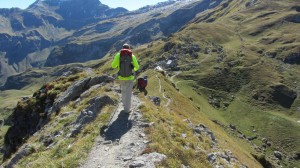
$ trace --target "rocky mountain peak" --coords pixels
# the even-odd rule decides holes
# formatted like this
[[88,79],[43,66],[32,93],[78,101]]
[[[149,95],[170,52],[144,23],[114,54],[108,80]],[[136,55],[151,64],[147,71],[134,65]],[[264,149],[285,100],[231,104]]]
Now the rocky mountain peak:
[[99,4],[104,5],[98,0],[84,0],[86,1],[78,0],[38,0],[34,3],[45,3],[52,6],[59,6],[64,5],[70,3],[78,3],[76,4],[81,3],[82,5],[82,3],[86,4],[88,3],[92,3],[96,5],[101,5]]
[[[128,11],[122,7],[122,10],[116,10],[119,12],[110,12],[111,8],[106,5],[102,4],[99,0],[84,0],[86,1],[80,0],[38,0],[28,8],[41,8],[41,6],[48,6],[49,9],[53,8],[55,12],[62,16],[65,20],[69,19],[74,20],[79,20],[93,18],[105,18],[116,15],[120,12],[123,13]],[[106,13],[108,12],[109,14]]]

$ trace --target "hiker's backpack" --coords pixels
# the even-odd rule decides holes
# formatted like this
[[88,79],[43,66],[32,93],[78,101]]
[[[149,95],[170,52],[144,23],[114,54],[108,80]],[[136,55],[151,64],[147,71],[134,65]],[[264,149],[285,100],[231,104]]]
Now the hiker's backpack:
[[132,59],[132,54],[131,50],[127,49],[122,49],[120,52],[120,69],[118,74],[123,77],[128,77],[132,75],[133,75],[132,68],[133,70]]
[[137,85],[138,89],[145,89],[147,85],[147,82],[148,84],[147,78],[138,78],[138,84]]

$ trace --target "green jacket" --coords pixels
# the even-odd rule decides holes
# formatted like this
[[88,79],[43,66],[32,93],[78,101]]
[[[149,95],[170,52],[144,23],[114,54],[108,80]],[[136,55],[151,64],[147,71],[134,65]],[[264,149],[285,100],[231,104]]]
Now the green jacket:
[[[116,54],[113,61],[111,65],[113,69],[114,68],[118,68],[118,72],[120,68],[119,66],[120,64],[120,52]],[[139,69],[139,65],[137,60],[135,56],[133,54],[132,57],[132,64],[134,68],[132,69],[135,71],[137,71]],[[118,76],[118,79],[123,80],[134,80],[135,76],[134,75],[130,75],[132,76],[126,77]]]

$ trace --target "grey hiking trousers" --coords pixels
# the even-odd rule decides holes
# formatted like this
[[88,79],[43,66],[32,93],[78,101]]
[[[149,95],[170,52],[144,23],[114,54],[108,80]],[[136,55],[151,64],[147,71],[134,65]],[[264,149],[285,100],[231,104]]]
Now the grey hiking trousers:
[[127,112],[129,112],[131,107],[131,101],[132,93],[134,82],[134,80],[120,80],[121,91],[122,95],[122,102],[124,107],[124,111]]

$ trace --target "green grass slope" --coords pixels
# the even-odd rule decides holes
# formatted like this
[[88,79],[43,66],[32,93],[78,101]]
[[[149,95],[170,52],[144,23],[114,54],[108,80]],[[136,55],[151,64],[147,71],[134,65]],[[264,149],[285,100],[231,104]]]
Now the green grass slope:
[[[177,77],[174,83],[183,94],[190,98],[210,119],[219,121],[228,127],[230,124],[235,125],[243,137],[244,141],[255,150],[251,152],[258,157],[264,157],[272,166],[294,167],[299,165],[300,139],[299,109],[300,105],[300,92],[298,84],[300,80],[298,73],[300,69],[297,54],[299,55],[299,32],[300,28],[299,21],[299,8],[296,1],[256,1],[252,4],[247,1],[228,1],[216,9],[208,11],[204,14],[200,15],[192,22],[166,40],[155,43],[139,51],[144,62],[154,68],[161,61],[166,61],[175,56],[178,60],[178,68],[181,72]],[[278,161],[274,156],[274,151],[279,151],[283,153],[283,159]],[[271,145],[264,148],[263,138],[269,140]],[[226,128],[231,134],[231,130]]]

